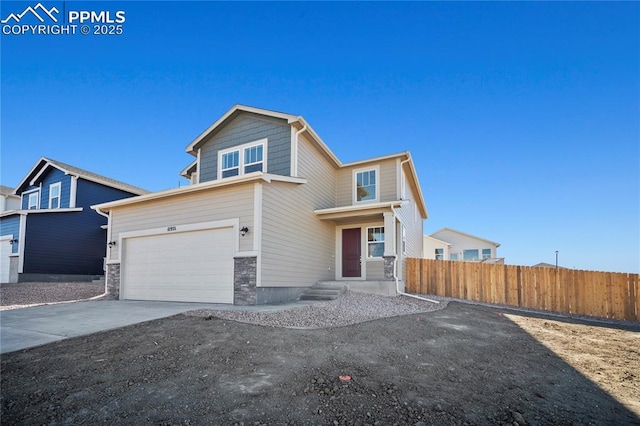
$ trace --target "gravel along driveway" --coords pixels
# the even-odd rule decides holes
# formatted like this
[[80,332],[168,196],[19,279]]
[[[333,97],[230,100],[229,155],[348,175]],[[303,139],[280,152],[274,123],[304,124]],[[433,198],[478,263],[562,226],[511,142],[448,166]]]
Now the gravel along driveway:
[[[301,321],[297,322],[283,313],[263,314],[251,318],[271,326],[244,323],[214,316],[210,311],[174,316],[1,356],[0,401],[2,424],[93,424],[206,425],[210,424],[279,425],[353,425],[574,424],[640,424],[638,335],[640,330],[597,326],[505,311],[494,308],[451,302],[443,309],[371,320],[343,326],[311,329],[277,327],[272,325],[317,326],[324,320],[313,317],[338,315],[338,307],[381,312],[380,301],[348,293],[344,299],[299,310]],[[598,379],[599,371],[610,376],[609,364],[619,371],[617,388]],[[577,363],[587,346],[590,363]],[[357,314],[351,312],[348,322],[355,322]],[[250,319],[246,314],[234,314],[244,321]],[[391,303],[404,303],[403,297]]]
[[6,284],[0,285],[0,310],[14,309],[68,301],[82,300],[96,297],[104,293],[105,288],[104,284],[81,282],[62,282],[58,283],[38,282],[24,282],[26,283]]

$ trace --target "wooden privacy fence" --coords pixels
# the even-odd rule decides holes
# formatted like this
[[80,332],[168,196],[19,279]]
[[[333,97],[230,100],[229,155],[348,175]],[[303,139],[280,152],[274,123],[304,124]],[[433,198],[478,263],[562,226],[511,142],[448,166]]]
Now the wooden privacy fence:
[[407,260],[407,274],[406,291],[410,293],[434,295],[566,313],[595,316],[621,320],[640,321],[640,280],[637,274],[600,272],[555,268],[531,267],[458,261],[449,261],[411,258]]

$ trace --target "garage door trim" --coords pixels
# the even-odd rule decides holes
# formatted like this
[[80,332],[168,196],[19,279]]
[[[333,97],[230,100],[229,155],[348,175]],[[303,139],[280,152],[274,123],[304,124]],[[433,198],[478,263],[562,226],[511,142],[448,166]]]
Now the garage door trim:
[[[239,218],[223,220],[180,225],[168,225],[165,227],[153,228],[144,230],[132,231],[120,233],[118,243],[119,247],[124,248],[123,241],[128,238],[160,235],[195,231],[231,227],[233,228],[234,244],[234,253],[239,253]],[[119,251],[119,258],[114,262],[121,263],[123,256],[122,250]]]

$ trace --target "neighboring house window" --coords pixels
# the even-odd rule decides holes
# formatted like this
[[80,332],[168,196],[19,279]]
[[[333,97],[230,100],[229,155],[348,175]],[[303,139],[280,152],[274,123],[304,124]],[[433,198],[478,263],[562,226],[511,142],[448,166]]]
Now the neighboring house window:
[[383,257],[384,251],[384,239],[385,241],[384,227],[372,227],[367,229],[367,257],[372,258],[379,258]]
[[491,249],[484,248],[486,249],[482,249],[482,259],[487,259],[491,258]]
[[406,254],[407,252],[407,245],[406,230],[404,226],[402,228],[402,250],[403,254]]
[[463,253],[463,260],[466,261],[478,261],[479,259],[479,253],[478,249],[470,249],[468,250],[464,250]]
[[39,192],[37,191],[28,194],[28,208],[29,210],[34,209],[38,209],[38,204]]
[[453,261],[457,261],[458,259],[458,254],[450,254],[450,260]]
[[435,251],[435,259],[438,260],[444,260],[444,249],[442,248],[436,248]]
[[262,140],[225,150],[219,152],[219,163],[220,165],[219,178],[224,178],[246,174],[261,171],[265,171],[265,155],[267,138]]
[[356,202],[374,201],[378,199],[377,173],[377,169],[371,169],[373,170],[360,171],[355,173],[355,194]]
[[51,184],[49,187],[49,208],[52,209],[56,209],[60,207],[60,201],[61,183],[59,182],[57,183]]

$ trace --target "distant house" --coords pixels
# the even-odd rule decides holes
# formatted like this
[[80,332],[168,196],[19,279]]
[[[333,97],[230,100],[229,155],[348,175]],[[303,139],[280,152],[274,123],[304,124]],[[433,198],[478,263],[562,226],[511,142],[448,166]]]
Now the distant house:
[[537,267],[552,268],[566,269],[565,267],[557,266],[556,265],[543,262],[531,266],[533,267]]
[[2,187],[2,211],[0,215],[0,254],[1,270],[0,283],[64,279],[69,280],[86,279],[91,276],[103,275],[103,259],[106,253],[106,217],[100,215],[89,207],[94,204],[145,194],[145,190],[42,156],[15,189]]
[[[405,264],[407,257],[421,257],[423,226],[427,213],[411,154],[403,152],[346,163],[340,161],[303,117],[236,104],[187,146],[186,151],[195,158],[180,173],[193,183],[184,187],[98,205],[92,208],[109,215],[108,240],[112,243],[107,255],[107,288],[121,299],[188,301],[243,304],[260,304],[296,299],[308,288],[322,280],[358,291],[395,295],[397,289],[404,290]],[[360,148],[366,156],[366,143]]]
[[7,211],[14,210],[18,210],[20,207],[20,196],[14,194],[14,188],[9,187],[0,185],[0,213]]
[[498,263],[504,263],[504,258],[499,258],[497,254],[497,249],[501,244],[489,240],[449,228],[444,228],[429,235],[425,235],[423,239],[424,250],[423,257],[429,259],[452,260]]

